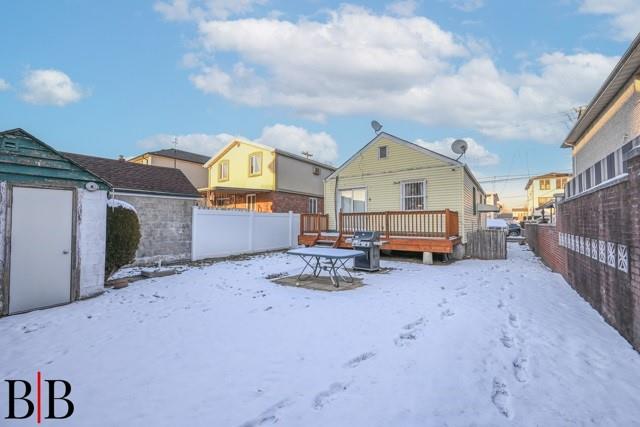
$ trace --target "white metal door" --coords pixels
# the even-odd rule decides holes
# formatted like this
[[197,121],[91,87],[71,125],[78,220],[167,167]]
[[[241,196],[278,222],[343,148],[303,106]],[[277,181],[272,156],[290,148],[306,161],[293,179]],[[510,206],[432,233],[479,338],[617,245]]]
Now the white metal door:
[[12,197],[9,297],[9,313],[15,313],[69,302],[71,298],[71,252],[72,248],[73,192],[69,190],[61,190],[34,188],[14,187]]

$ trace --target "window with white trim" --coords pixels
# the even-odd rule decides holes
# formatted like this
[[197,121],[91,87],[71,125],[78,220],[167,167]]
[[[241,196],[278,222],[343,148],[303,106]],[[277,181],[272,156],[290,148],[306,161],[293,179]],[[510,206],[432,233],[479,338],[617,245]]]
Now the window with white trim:
[[426,183],[423,179],[419,181],[409,181],[401,183],[401,209],[405,211],[426,210]]
[[254,176],[261,175],[262,157],[262,153],[254,153],[249,156],[249,174],[250,176]]
[[218,168],[218,180],[221,181],[225,181],[229,179],[229,162],[228,160],[224,160],[219,163]]
[[247,210],[251,211],[255,211],[256,209],[256,194],[247,194],[246,197],[246,204]]
[[310,197],[308,200],[308,213],[310,213],[314,214],[318,213],[318,199],[313,197]]
[[339,191],[339,198],[340,208],[344,213],[359,212],[366,212],[366,189],[362,188],[357,189],[347,189]]

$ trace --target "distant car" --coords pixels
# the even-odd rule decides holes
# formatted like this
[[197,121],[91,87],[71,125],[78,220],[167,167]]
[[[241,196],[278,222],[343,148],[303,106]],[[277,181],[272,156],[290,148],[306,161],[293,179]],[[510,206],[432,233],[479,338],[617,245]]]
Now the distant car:
[[521,234],[521,228],[519,224],[514,222],[508,224],[508,230],[507,232],[508,236],[520,236]]

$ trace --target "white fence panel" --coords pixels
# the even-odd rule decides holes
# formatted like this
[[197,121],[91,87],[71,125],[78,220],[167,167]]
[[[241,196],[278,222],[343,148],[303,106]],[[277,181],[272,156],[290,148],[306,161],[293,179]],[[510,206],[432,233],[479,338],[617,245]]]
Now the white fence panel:
[[272,250],[286,249],[297,245],[300,215],[291,213],[263,213],[240,211],[206,209],[193,207],[192,234],[192,260],[196,260]]

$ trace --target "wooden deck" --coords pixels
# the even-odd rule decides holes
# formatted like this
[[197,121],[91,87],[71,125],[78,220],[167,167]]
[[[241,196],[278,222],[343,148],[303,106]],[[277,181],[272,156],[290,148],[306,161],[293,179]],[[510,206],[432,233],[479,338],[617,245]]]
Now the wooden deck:
[[441,211],[420,211],[345,213],[339,213],[339,230],[332,232],[328,232],[328,214],[301,214],[301,225],[298,243],[307,246],[322,244],[340,248],[350,248],[351,244],[347,242],[355,231],[379,231],[384,243],[380,249],[419,252],[452,253],[454,246],[462,241],[458,231],[458,215],[455,211],[445,210]]

